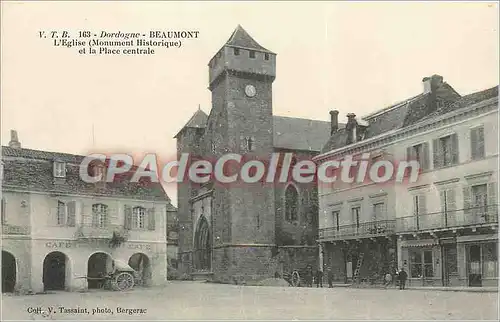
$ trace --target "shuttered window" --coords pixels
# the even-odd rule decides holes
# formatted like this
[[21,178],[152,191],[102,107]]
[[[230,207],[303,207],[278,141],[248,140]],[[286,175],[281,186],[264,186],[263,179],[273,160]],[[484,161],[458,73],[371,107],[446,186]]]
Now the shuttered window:
[[455,189],[448,189],[440,191],[440,197],[441,211],[443,215],[443,222],[445,227],[452,225],[457,224],[456,208],[456,194]]
[[424,215],[426,212],[426,196],[422,194],[423,195],[415,195],[413,198],[413,213],[418,216],[420,215]]
[[67,226],[71,227],[75,227],[76,223],[76,203],[75,201],[71,201],[67,203],[66,211],[67,209]]
[[426,142],[424,143],[412,146],[407,148],[407,161],[415,161],[419,162],[420,168],[424,170],[430,169],[429,168],[429,144],[430,143]]
[[488,184],[488,202],[490,213],[494,213],[496,215],[498,211],[497,196],[497,183],[495,182],[493,182]]
[[132,227],[136,229],[144,229],[146,226],[146,212],[145,208],[141,207],[135,207],[134,209],[133,207]]
[[463,188],[463,205],[464,213],[466,216],[471,214],[472,207],[471,202],[471,187],[469,186],[467,186]]
[[421,221],[419,217],[426,214],[427,210],[426,203],[426,196],[422,194],[420,195],[415,195],[413,198],[413,213],[415,217],[415,221],[416,227],[418,230],[420,226],[420,221]]
[[93,204],[92,207],[92,226],[98,228],[105,228],[108,224],[108,209],[107,205],[101,204]]
[[359,228],[360,222],[361,207],[357,206],[359,207],[355,207],[351,208],[351,210],[352,224],[356,226],[356,228]]
[[143,207],[137,206],[138,207],[133,207],[126,205],[124,209],[124,228],[128,230],[155,230],[155,208],[150,208],[148,209]]
[[470,130],[470,134],[471,154],[471,158],[472,160],[476,160],[483,159],[485,156],[485,152],[484,131],[484,127],[480,127],[474,128]]
[[124,209],[124,218],[125,216],[124,228],[128,230],[132,229],[132,208],[129,206],[125,206]]
[[6,202],[4,198],[2,198],[1,201],[1,224],[5,224],[6,222]]
[[339,211],[335,211],[331,214],[333,214],[333,219],[334,227],[335,225],[337,231],[339,231],[339,217],[340,213]]
[[375,221],[385,220],[385,203],[382,202],[380,203],[373,204],[373,216],[372,220]]
[[433,158],[434,168],[439,168],[458,164],[459,160],[458,138],[457,134],[453,134],[448,136],[433,140]]
[[148,230],[152,230],[151,231],[155,230],[155,210],[154,208],[150,208],[147,210],[148,226]]
[[75,227],[76,223],[76,202],[74,201],[65,202],[61,201],[58,201],[57,208],[56,219],[56,223],[58,226],[62,226]]
[[441,206],[441,211],[444,212],[452,212],[456,210],[456,204],[455,202],[456,198],[456,194],[454,189],[449,189],[447,190],[443,190],[440,192]]
[[497,183],[491,182],[492,183],[463,187],[464,203],[464,213],[469,216],[473,216],[477,220],[481,222],[492,222],[497,220],[498,213],[497,196]]
[[60,201],[58,201],[57,212],[57,216],[56,223],[58,226],[62,226],[65,225],[66,219],[66,206],[64,202]]

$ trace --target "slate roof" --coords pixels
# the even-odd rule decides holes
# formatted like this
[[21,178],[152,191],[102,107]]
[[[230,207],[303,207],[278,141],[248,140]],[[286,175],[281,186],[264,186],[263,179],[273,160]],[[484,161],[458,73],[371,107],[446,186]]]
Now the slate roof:
[[461,109],[491,98],[498,97],[498,93],[499,85],[491,88],[481,91],[464,96],[457,101],[451,104],[446,104],[424,118],[425,120],[457,110]]
[[[2,189],[8,188],[28,191],[49,192],[59,194],[71,194],[95,196],[121,197],[142,200],[154,200],[168,203],[171,211],[177,210],[170,203],[170,199],[165,192],[161,184],[144,180],[137,182],[130,182],[134,171],[138,167],[133,167],[131,171],[115,176],[114,182],[103,184],[86,183],[79,176],[79,166],[85,156],[21,148],[13,148],[6,146],[2,146],[3,178]],[[66,162],[66,177],[64,182],[54,181],[53,172],[53,161]]]
[[[405,127],[405,121],[408,122],[408,116],[411,110],[414,110],[426,105],[428,95],[421,94],[413,97],[407,100],[393,105],[383,110],[383,113],[373,116],[368,116],[369,124],[364,130],[364,139],[368,139],[389,131],[400,128]],[[340,129],[333,135],[329,139],[322,149],[322,153],[341,148],[346,145],[348,134],[345,128],[344,129]]]
[[[484,100],[498,96],[498,86],[468,95],[461,97],[448,83],[443,83],[433,94],[429,93],[417,95],[409,99],[374,113],[367,117],[369,124],[365,131],[364,140],[390,131],[406,127],[452,111],[463,108]],[[347,133],[345,129],[339,129],[328,141],[322,149],[322,153],[341,148],[346,145],[347,139]]]
[[[321,151],[322,146],[327,142],[330,136],[331,123],[324,121],[305,119],[281,116],[273,116],[274,140],[274,147],[286,149],[312,151]],[[343,127],[345,124],[339,124],[339,127]]]
[[369,121],[369,125],[365,133],[365,139],[373,137],[397,128],[401,128],[404,124],[409,111],[412,106],[416,106],[422,102],[426,100],[426,95],[419,95],[400,103],[394,105],[389,111],[378,116],[374,119]]
[[238,47],[249,49],[254,49],[258,51],[272,53],[272,52],[262,46],[256,41],[243,29],[241,25],[238,25],[231,35],[227,42],[226,42],[225,46]]
[[179,132],[173,137],[175,138],[186,128],[205,128],[208,119],[208,115],[199,108],[192,116]]
[[[330,136],[331,122],[281,116],[273,116],[274,148],[309,151],[321,151],[321,149]],[[175,138],[186,128],[205,128],[209,116],[202,111],[198,109],[182,129],[175,137]],[[340,123],[339,129],[346,125]]]

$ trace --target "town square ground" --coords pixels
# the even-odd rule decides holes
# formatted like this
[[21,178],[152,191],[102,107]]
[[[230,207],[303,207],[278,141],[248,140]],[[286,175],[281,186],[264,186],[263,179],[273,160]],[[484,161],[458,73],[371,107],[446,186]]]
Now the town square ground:
[[[85,293],[74,293],[60,292],[51,294],[20,296],[4,295],[2,299],[2,320],[162,320],[213,320],[218,319],[293,320],[384,320],[498,320],[498,292],[458,292],[434,290],[360,289],[340,287],[330,288],[255,287],[191,282],[170,282],[166,287],[145,289],[136,289],[126,292],[97,291]],[[60,313],[63,306],[66,311],[73,308],[73,313]],[[55,313],[47,314],[51,307]]]

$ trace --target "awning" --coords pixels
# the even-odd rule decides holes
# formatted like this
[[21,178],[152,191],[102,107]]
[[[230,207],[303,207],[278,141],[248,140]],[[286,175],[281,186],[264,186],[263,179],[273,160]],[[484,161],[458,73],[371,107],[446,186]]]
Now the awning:
[[405,240],[401,241],[401,247],[422,247],[438,245],[438,241],[433,239],[428,239],[424,240]]
[[131,267],[126,263],[120,260],[114,260],[115,270],[118,271],[123,271],[134,272],[134,269]]
[[491,240],[498,240],[498,235],[494,234],[484,234],[482,235],[477,235],[463,236],[457,237],[457,243],[471,242],[475,242]]

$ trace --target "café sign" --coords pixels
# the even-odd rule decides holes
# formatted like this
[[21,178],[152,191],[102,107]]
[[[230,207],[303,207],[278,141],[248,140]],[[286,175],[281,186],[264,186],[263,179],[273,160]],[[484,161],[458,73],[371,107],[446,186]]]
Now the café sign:
[[[101,247],[110,248],[107,243],[79,243],[72,241],[48,241],[44,244],[46,248],[59,249],[84,248],[95,247]],[[151,251],[152,249],[151,244],[141,243],[124,243],[119,246],[114,248],[123,248],[135,250]]]

